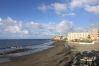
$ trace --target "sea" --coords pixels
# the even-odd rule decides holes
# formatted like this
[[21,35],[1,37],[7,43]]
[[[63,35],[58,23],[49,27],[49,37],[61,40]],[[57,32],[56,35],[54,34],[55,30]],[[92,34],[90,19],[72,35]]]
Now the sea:
[[53,41],[50,39],[0,39],[0,53],[7,52],[9,52],[15,50],[19,48],[23,48],[30,49],[32,50],[17,53],[8,54],[3,56],[4,55],[0,55],[0,63],[11,61],[12,56],[14,58],[19,57],[30,54],[41,51],[45,50],[49,48],[54,47],[52,44],[53,44]]

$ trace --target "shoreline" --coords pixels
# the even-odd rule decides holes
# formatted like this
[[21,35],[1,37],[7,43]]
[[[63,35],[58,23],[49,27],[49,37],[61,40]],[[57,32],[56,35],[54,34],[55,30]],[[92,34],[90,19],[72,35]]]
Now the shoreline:
[[53,41],[49,42],[47,42],[43,44],[34,46],[32,44],[31,46],[29,45],[23,47],[21,46],[14,46],[0,50],[0,57],[1,59],[3,55],[4,58],[4,56],[8,57],[6,56],[10,57],[8,56],[12,57],[10,56],[14,57],[27,55],[31,54],[45,50],[50,49],[48,48],[54,47],[53,43],[55,42]]
[[70,62],[72,54],[70,51],[70,48],[65,48],[64,43],[66,42],[60,41],[56,42],[55,42],[52,44],[56,46],[55,47],[49,48],[45,50],[38,52],[28,55],[19,57],[12,61],[3,63],[0,63],[0,66],[59,66],[66,65],[66,63]]

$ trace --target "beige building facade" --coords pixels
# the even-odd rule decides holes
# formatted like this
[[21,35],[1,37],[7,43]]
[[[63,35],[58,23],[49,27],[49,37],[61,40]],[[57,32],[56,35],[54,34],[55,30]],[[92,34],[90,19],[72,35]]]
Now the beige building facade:
[[99,29],[95,28],[91,29],[91,38],[94,40],[98,40],[99,38]]
[[74,32],[72,33],[68,33],[67,38],[68,40],[81,39],[85,39],[89,37],[87,36],[91,34],[88,32]]
[[88,39],[88,36],[90,36],[90,39],[93,40],[99,40],[99,29],[95,28],[92,28],[90,32],[78,32],[68,33],[67,38],[68,40],[81,39]]

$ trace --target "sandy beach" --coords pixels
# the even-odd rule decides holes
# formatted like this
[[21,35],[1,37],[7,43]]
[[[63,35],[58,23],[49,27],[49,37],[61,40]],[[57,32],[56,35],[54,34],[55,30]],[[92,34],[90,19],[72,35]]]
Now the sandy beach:
[[[30,55],[20,57],[15,60],[11,61],[12,62],[1,63],[0,66],[67,66],[68,62],[70,62],[70,61],[72,57],[71,56],[73,55],[71,51],[70,52],[70,47],[66,47],[67,46],[65,42],[61,41],[57,41],[59,42],[54,42],[53,46],[54,45],[56,46],[43,51],[34,53]],[[65,46],[64,45],[65,43]]]

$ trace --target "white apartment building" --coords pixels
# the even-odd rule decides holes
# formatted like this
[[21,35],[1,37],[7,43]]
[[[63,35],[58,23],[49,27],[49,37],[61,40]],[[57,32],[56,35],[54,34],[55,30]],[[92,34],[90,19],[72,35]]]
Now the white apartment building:
[[89,37],[87,36],[91,34],[88,32],[74,32],[72,33],[68,33],[67,38],[68,40],[81,39],[85,39]]

